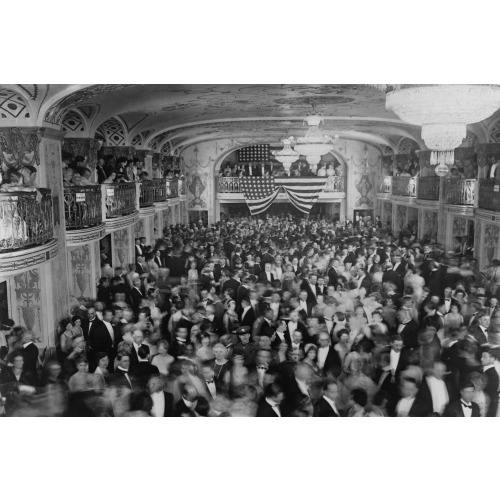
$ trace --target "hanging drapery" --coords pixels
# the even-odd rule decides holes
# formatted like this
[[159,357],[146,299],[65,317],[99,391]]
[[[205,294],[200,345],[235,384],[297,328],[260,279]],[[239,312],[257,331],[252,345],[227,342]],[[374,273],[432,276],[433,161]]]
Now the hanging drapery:
[[317,200],[320,192],[324,190],[327,181],[327,177],[247,177],[241,179],[241,187],[246,201],[252,215],[256,215],[265,212],[275,200],[280,192],[285,192],[291,203],[300,211],[308,215],[312,207]]

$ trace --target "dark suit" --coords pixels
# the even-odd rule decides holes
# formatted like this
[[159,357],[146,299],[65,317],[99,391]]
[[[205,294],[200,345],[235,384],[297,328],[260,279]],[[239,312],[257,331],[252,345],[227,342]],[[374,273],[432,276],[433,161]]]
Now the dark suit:
[[[463,406],[460,400],[456,400],[448,404],[444,412],[443,417],[465,417],[463,410]],[[476,403],[472,402],[472,417],[480,417],[480,412],[479,407]]]
[[487,383],[484,391],[490,398],[490,404],[487,416],[490,417],[496,417],[498,402],[499,378],[496,368],[492,367],[483,372],[487,379]]
[[270,280],[268,277],[266,272],[261,272],[258,276],[258,280],[262,282],[273,282],[275,279],[275,275],[271,272],[269,272],[270,278]]
[[[130,354],[130,368],[134,365],[139,363],[139,359],[134,345],[132,345],[132,348]],[[140,347],[142,347],[147,350],[148,359],[149,359],[150,351],[149,346],[146,345],[142,343]]]
[[130,299],[133,311],[137,313],[140,307],[141,301],[142,301],[144,297],[141,291],[134,287],[131,291],[130,294]]
[[322,376],[332,376],[336,378],[340,375],[341,371],[342,364],[338,352],[332,347],[334,346],[329,346],[328,353],[326,357],[324,365],[322,371]]
[[335,286],[336,287],[337,285],[339,276],[338,275],[335,269],[336,268],[331,267],[328,271],[329,284],[331,284]]
[[31,374],[38,382],[37,367],[38,363],[39,353],[38,349],[34,343],[30,343],[27,347],[23,347],[22,352],[24,361],[24,365],[23,370]]
[[[416,402],[419,406],[421,410],[423,416],[431,416],[434,414],[433,403],[431,392],[426,378],[424,378],[417,394],[416,398]],[[450,380],[444,379],[448,396],[450,402],[456,397],[456,391],[453,385]]]
[[480,345],[487,344],[488,340],[487,336],[483,331],[479,325],[480,324],[476,324],[476,325],[469,328],[469,334],[474,337],[474,338],[478,343]]
[[249,326],[251,329],[256,319],[256,315],[253,309],[253,307],[250,307],[243,316],[243,310],[242,312],[239,316],[240,325],[243,326]]
[[331,405],[323,397],[319,400],[318,400],[314,406],[314,412],[313,417],[340,417],[340,415],[334,411]]
[[278,417],[277,413],[274,410],[271,406],[266,400],[264,397],[259,404],[257,412],[256,417]]
[[[117,368],[114,373],[110,375],[109,384],[110,386],[130,389],[134,389],[134,385],[130,373],[124,371],[119,368]],[[126,379],[125,373],[129,375],[130,382]]]
[[411,349],[418,348],[418,333],[419,329],[417,323],[412,319],[407,323],[405,324],[403,330],[398,334],[402,337],[405,348]]
[[221,290],[222,294],[228,289],[230,288],[234,290],[236,294],[236,292],[241,284],[241,283],[233,278],[231,278],[225,282],[224,283]]
[[270,323],[264,319],[259,332],[260,336],[266,336],[270,338],[271,338],[275,331],[275,327],[272,324],[272,322]]

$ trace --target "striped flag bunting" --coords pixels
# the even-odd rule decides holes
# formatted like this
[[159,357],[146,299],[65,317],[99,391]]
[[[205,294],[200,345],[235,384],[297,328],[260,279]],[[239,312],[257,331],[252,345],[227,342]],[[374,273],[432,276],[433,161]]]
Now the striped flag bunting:
[[293,205],[301,212],[308,214],[324,188],[327,181],[327,177],[245,177],[241,179],[241,187],[246,201],[252,215],[256,215],[266,211],[274,201],[280,192],[285,192]]

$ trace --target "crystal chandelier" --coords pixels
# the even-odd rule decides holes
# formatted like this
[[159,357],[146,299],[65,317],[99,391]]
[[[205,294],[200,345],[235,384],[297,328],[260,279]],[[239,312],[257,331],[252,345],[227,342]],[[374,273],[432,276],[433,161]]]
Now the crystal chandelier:
[[[305,156],[312,172],[316,172],[318,163],[321,161],[321,157],[331,151],[334,140],[330,136],[322,135],[319,129],[319,126],[322,121],[321,115],[309,115],[305,120],[309,126],[309,128],[305,136],[297,139],[294,150],[301,155]],[[334,139],[338,139],[337,135]]]
[[466,128],[467,124],[482,121],[494,113],[500,106],[500,85],[430,85],[414,86],[394,85],[384,86],[375,86],[383,90],[389,90],[386,96],[386,109],[392,111],[404,121],[422,127],[422,138],[427,146],[431,151],[431,165],[439,165],[438,175],[446,175],[448,165],[454,165],[454,149],[461,145],[467,134]]
[[283,164],[285,171],[289,176],[290,173],[290,168],[293,163],[298,160],[300,156],[297,152],[292,149],[292,144],[294,141],[294,137],[290,137],[288,138],[282,139],[283,149],[274,154],[275,159],[279,162]]

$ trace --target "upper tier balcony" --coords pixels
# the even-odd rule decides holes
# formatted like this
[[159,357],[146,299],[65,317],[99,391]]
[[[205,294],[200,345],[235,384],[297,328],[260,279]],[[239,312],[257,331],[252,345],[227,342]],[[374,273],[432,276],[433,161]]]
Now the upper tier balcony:
[[479,191],[478,208],[496,212],[500,211],[500,180],[494,179],[479,179]]
[[[345,197],[346,187],[346,178],[343,176],[330,176],[326,178],[326,184],[323,190],[320,194],[320,198],[340,198]],[[241,194],[241,199],[243,199],[242,177],[219,177],[218,188],[218,194],[227,197],[224,195],[236,195]],[[295,177],[296,180],[304,179],[304,177]]]
[[73,230],[97,226],[102,223],[101,185],[92,185],[90,186],[72,186],[64,188],[65,218],[67,230]]
[[434,201],[439,201],[440,185],[440,177],[429,176],[427,177],[420,177],[416,178],[417,184],[417,199],[421,200]]
[[412,198],[416,198],[416,178],[412,177],[400,176],[392,177],[391,187],[392,185],[392,195],[395,196],[407,197]]
[[53,208],[51,193],[50,189],[39,189],[38,192],[8,192],[0,193],[0,276],[25,271],[52,259],[58,253],[57,241],[54,237]]
[[476,203],[476,192],[478,181],[475,179],[459,179],[451,178],[446,180],[444,185],[445,197],[445,203],[449,205],[457,205],[474,207]]

